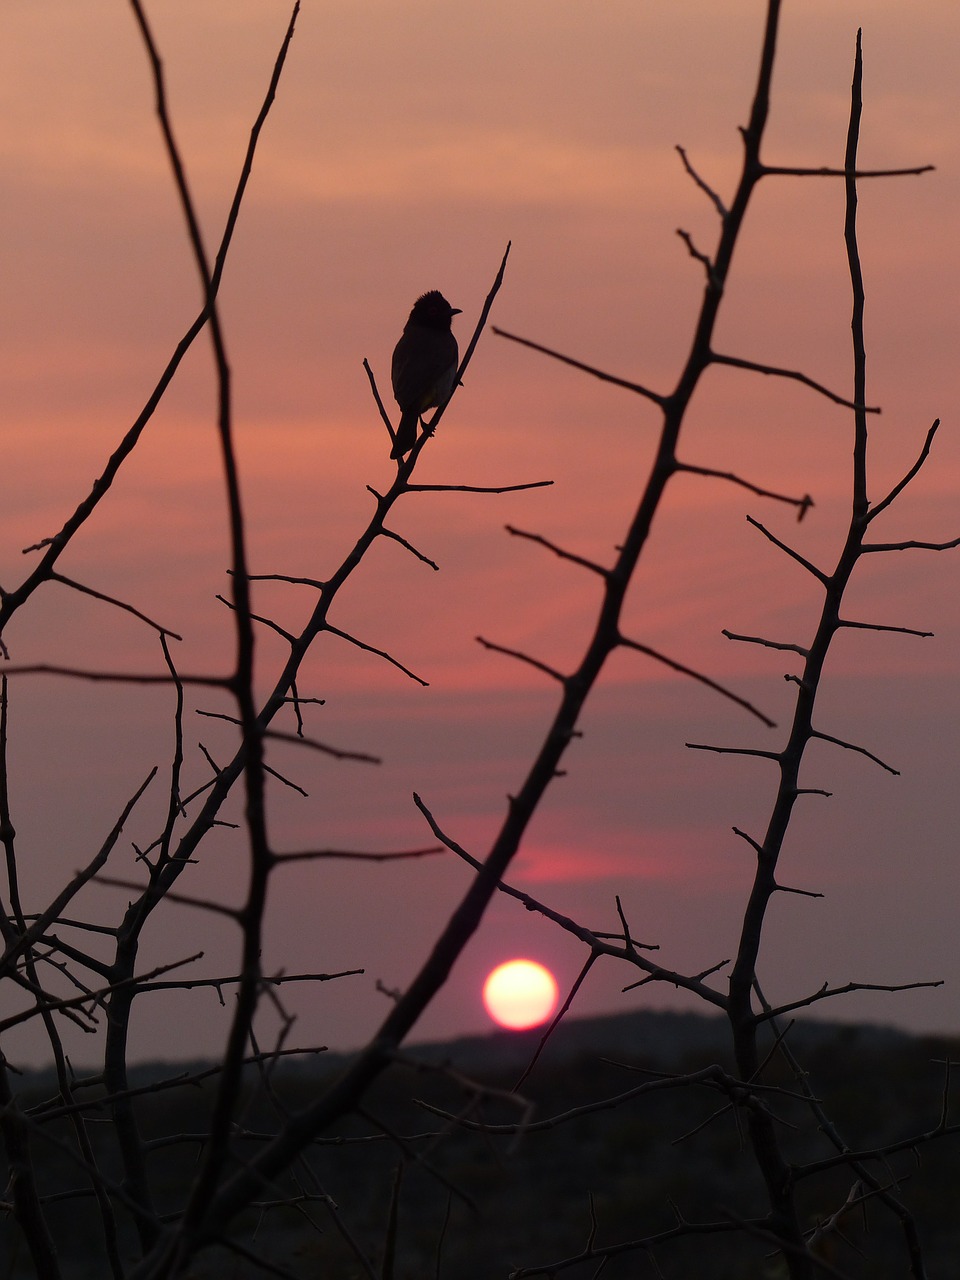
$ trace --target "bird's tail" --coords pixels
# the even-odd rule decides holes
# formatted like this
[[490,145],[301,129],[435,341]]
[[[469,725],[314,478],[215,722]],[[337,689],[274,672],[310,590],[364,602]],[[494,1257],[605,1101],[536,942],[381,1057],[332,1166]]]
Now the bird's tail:
[[400,458],[411,450],[416,442],[416,438],[419,415],[415,408],[403,412],[398,426],[394,443],[390,456],[394,459]]

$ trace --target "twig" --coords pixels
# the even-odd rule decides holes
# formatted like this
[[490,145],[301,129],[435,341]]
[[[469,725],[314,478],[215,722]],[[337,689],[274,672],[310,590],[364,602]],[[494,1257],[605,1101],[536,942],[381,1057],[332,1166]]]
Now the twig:
[[476,641],[487,650],[512,657],[547,675],[562,684],[568,678],[551,666],[519,650],[500,645],[488,640],[481,636],[476,636]]
[[686,675],[723,696],[746,710],[769,728],[776,727],[776,722],[764,714],[750,702],[718,682],[648,646],[621,636],[619,641],[622,646],[650,657],[680,674]]
[[640,384],[605,372],[597,368],[560,353],[555,350],[497,327],[493,326],[493,333],[515,343],[548,356],[610,384],[632,391],[657,404],[663,406],[665,397]]
[[504,528],[512,536],[530,541],[551,551],[560,558],[588,569],[604,578],[608,576],[609,570],[603,566],[589,559],[568,551],[541,535],[523,530],[508,524]]
[[822,384],[799,371],[712,352],[710,358],[713,363],[754,372],[767,376],[772,376],[797,381],[815,391],[837,405],[852,409],[862,409],[865,413],[880,414],[881,408],[859,404],[835,393]]
[[729,212],[719,196],[705,181],[694,168],[691,163],[684,147],[678,144],[674,147],[681,159],[685,170],[699,188],[711,201],[722,220],[727,218]]

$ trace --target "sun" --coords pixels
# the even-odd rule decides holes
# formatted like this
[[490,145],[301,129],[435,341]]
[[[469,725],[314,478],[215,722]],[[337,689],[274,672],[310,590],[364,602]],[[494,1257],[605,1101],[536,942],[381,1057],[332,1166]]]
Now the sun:
[[514,959],[498,966],[488,976],[483,987],[483,1003],[490,1017],[501,1026],[516,1030],[526,1029],[542,1023],[549,1018],[556,1006],[558,995],[558,986],[553,974],[541,964],[527,959]]

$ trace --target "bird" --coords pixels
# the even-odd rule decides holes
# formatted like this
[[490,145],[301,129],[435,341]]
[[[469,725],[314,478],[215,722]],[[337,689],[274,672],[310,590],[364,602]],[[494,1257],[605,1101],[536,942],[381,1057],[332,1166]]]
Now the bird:
[[461,309],[452,307],[439,290],[430,290],[416,300],[392,357],[391,373],[394,396],[402,412],[390,457],[399,460],[415,446],[418,423],[423,412],[446,402],[454,388],[459,360],[458,344],[450,326],[454,315],[461,314]]

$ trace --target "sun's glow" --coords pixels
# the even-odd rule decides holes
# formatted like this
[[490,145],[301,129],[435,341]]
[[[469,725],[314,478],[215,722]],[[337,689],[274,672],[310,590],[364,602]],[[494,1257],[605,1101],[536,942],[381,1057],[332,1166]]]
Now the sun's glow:
[[556,1006],[558,995],[557,983],[551,972],[539,963],[524,959],[516,959],[501,964],[488,975],[483,988],[483,1003],[490,1017],[503,1027],[518,1030],[530,1028],[547,1020]]

